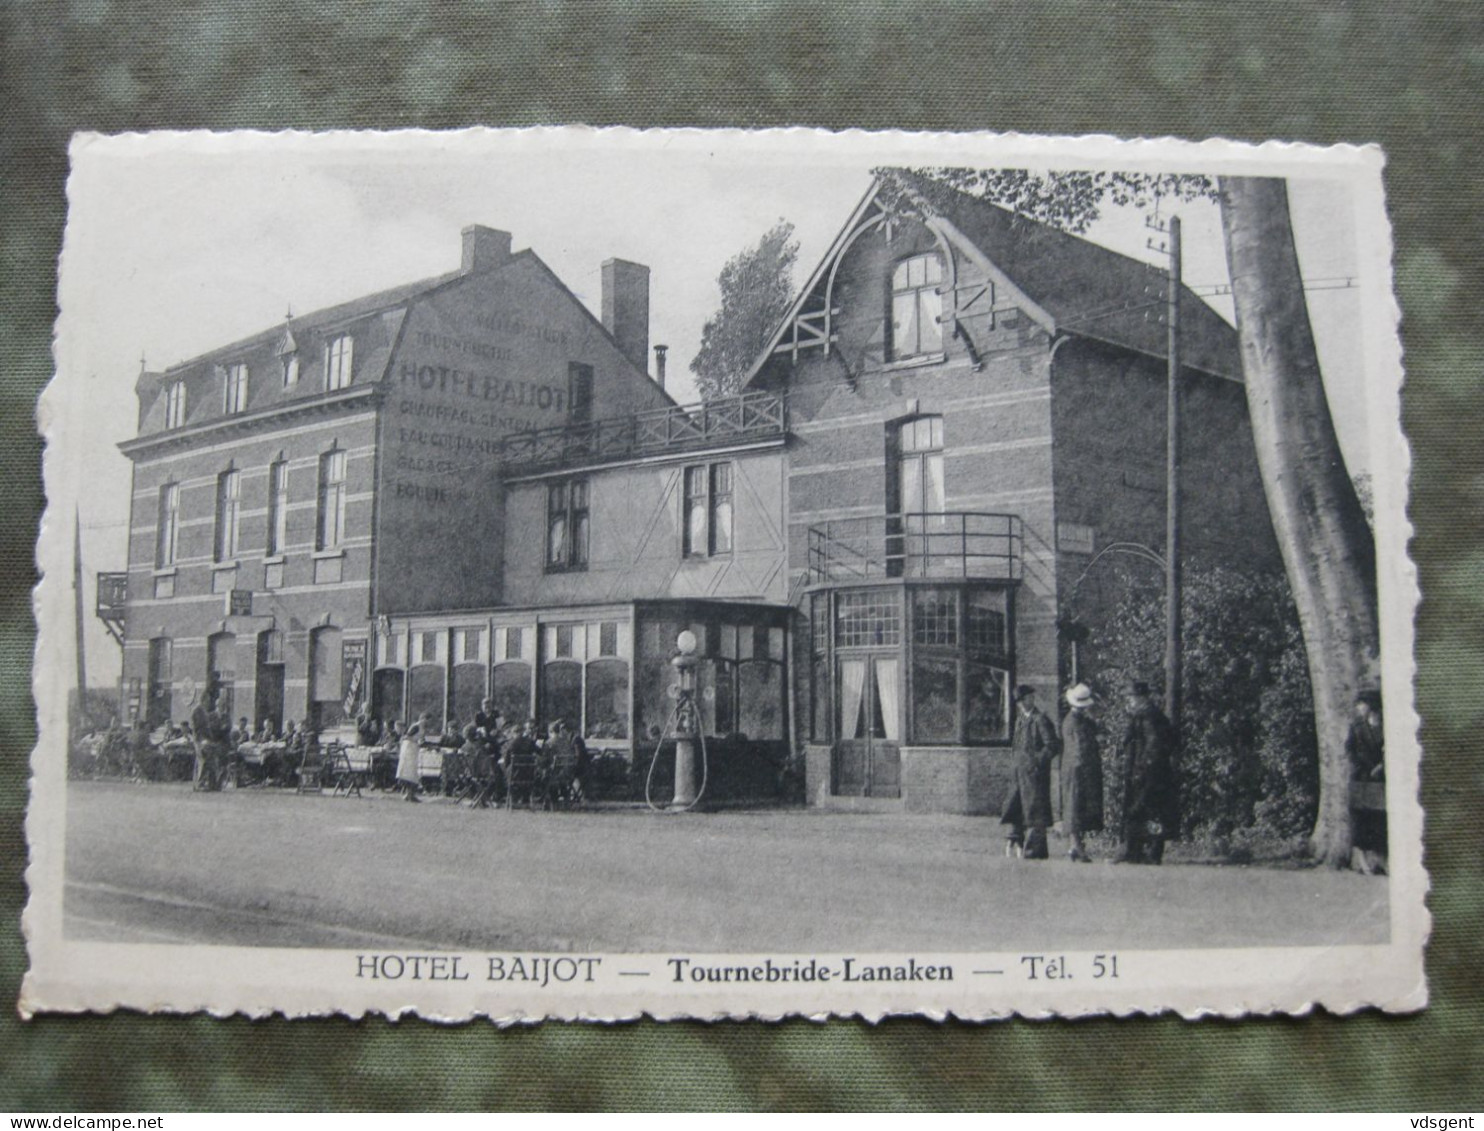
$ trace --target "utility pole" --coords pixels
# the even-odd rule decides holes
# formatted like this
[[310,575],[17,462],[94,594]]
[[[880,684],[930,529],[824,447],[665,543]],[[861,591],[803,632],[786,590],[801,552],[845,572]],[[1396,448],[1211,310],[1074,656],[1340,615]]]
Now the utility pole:
[[1182,707],[1182,578],[1180,532],[1181,410],[1180,301],[1182,272],[1181,251],[1181,222],[1178,216],[1171,216],[1168,230],[1167,354],[1168,358],[1166,484],[1167,488],[1166,561],[1166,627],[1165,656],[1166,712],[1178,736]]

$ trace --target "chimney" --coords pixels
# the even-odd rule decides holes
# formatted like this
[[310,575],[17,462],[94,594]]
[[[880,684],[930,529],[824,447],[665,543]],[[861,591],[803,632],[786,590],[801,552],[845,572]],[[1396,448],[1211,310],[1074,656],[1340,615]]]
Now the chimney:
[[601,264],[602,324],[614,339],[622,353],[642,372],[647,371],[649,347],[649,267],[620,259],[608,259]]
[[462,252],[461,273],[466,275],[490,270],[499,266],[511,257],[512,237],[510,233],[480,225],[471,225],[462,229]]
[[666,381],[666,361],[668,346],[664,344],[656,344],[653,348],[655,356],[655,380],[661,391],[665,391]]

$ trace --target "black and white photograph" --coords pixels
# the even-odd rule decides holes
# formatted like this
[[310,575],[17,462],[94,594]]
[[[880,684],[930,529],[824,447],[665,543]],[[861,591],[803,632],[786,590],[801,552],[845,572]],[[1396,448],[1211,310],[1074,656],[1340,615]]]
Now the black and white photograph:
[[78,135],[72,142],[53,379],[38,414],[47,447],[35,690],[42,736],[33,758],[25,1013],[111,1009],[527,1019],[914,1014],[979,1018],[1173,1010],[1183,1014],[1422,1008],[1427,931],[1412,657],[1416,578],[1406,552],[1409,454],[1399,426],[1402,371],[1379,149],[1012,136],[551,129],[452,132]]

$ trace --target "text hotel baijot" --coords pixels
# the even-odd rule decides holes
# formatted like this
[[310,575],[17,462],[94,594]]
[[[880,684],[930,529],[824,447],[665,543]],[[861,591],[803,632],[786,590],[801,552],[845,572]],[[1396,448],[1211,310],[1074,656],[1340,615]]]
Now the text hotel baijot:
[[[874,189],[854,211],[734,396],[679,407],[665,394],[663,352],[649,377],[648,269],[617,259],[603,263],[602,320],[593,317],[532,251],[512,252],[508,233],[467,228],[460,271],[298,318],[165,371],[139,377],[140,435],[122,446],[135,464],[123,656],[127,710],[155,723],[189,714],[189,697],[206,688],[230,697],[232,717],[332,727],[365,707],[383,718],[469,719],[487,695],[511,718],[568,719],[598,749],[646,762],[667,736],[676,636],[689,628],[699,640],[698,693],[716,801],[806,798],[810,804],[964,812],[993,811],[1007,788],[1012,686],[1028,682],[1048,701],[1073,677],[1096,676],[1098,630],[1120,593],[1115,578],[1088,567],[1107,545],[1163,543],[1165,334],[1146,296],[1165,284],[1156,268],[963,196],[928,222],[890,213]],[[1234,331],[1193,294],[1184,295],[1186,560],[1279,568],[1248,426]]]

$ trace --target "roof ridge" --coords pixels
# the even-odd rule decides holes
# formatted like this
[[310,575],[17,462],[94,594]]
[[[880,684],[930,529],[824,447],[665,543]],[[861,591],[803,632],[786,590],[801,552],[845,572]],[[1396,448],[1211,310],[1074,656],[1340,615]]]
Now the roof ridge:
[[279,337],[286,331],[312,331],[326,323],[333,323],[343,318],[362,317],[378,313],[423,297],[447,285],[466,279],[498,272],[517,259],[534,253],[528,248],[514,253],[499,265],[487,271],[469,272],[459,269],[388,287],[318,308],[305,314],[289,317],[274,325],[176,362],[152,373],[162,377],[193,367],[220,355],[231,353]]

